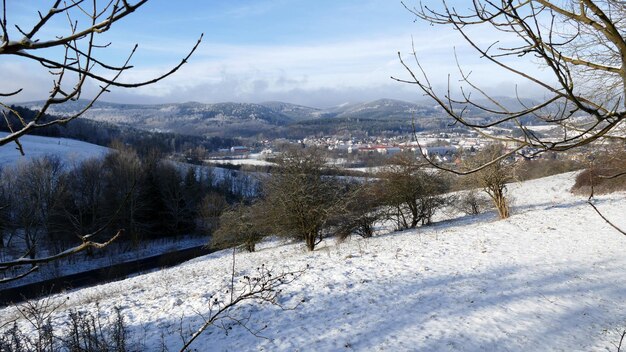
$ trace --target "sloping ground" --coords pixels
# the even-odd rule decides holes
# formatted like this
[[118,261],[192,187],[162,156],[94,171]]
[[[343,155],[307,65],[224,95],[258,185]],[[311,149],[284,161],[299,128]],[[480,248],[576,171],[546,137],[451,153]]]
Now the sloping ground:
[[[99,157],[104,155],[108,152],[108,148],[72,139],[47,137],[29,135],[25,135],[19,139],[24,149],[25,154],[23,157],[19,151],[10,144],[0,149],[0,165],[8,165],[12,166],[16,163],[23,161],[41,157],[48,155],[55,155],[68,164],[75,163],[93,157]],[[0,132],[0,136],[6,136],[7,132]]]
[[[199,351],[351,351],[452,351],[584,351],[615,350],[626,321],[626,239],[601,220],[585,202],[585,198],[572,196],[567,192],[573,183],[572,173],[510,186],[517,205],[510,220],[496,221],[493,214],[448,220],[427,228],[383,235],[367,240],[355,238],[341,245],[329,240],[313,253],[307,253],[300,244],[269,243],[258,253],[236,255],[237,276],[250,274],[263,263],[278,272],[311,266],[298,281],[284,288],[279,303],[296,309],[283,311],[272,305],[241,304],[231,315],[240,319],[250,317],[247,327],[252,330],[263,329],[257,337],[231,320],[222,320],[229,328],[210,327],[192,346]],[[174,268],[63,295],[66,308],[95,309],[95,300],[105,312],[115,305],[121,307],[132,332],[143,350],[159,350],[162,342],[172,351],[181,347],[180,331],[187,335],[201,325],[212,295],[230,282],[231,254],[225,251],[197,259]],[[626,228],[626,194],[600,197],[595,205],[619,225]],[[14,309],[3,309],[0,316],[8,319],[16,314]]]

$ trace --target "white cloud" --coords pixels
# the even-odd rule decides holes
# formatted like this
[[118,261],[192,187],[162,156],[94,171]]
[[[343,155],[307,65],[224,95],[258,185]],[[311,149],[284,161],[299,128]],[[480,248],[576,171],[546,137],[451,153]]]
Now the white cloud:
[[31,62],[15,61],[6,61],[0,63],[0,72],[2,72],[2,78],[0,81],[0,93],[7,93],[22,89],[22,92],[15,96],[4,98],[1,102],[10,103],[21,101],[38,100],[46,98],[51,90],[53,81],[49,75],[48,70],[43,68],[39,65]]
[[[384,97],[409,99],[419,95],[414,87],[392,81],[389,77],[409,78],[396,56],[400,50],[412,68],[417,69],[410,56],[413,41],[419,61],[427,71],[434,85],[444,88],[451,73],[451,85],[456,86],[459,77],[454,56],[454,47],[464,69],[483,85],[498,93],[509,95],[515,94],[514,85],[523,83],[517,77],[489,66],[462,42],[457,33],[432,29],[426,29],[412,36],[408,34],[348,41],[322,42],[309,45],[238,45],[219,43],[204,43],[188,63],[172,76],[156,84],[133,90],[117,90],[102,99],[131,102],[164,101],[170,102],[195,100],[204,102],[281,100],[313,105],[330,105],[342,100],[366,100],[371,98]],[[41,99],[42,74],[32,74],[15,63],[0,68],[11,79],[0,81],[0,91],[23,81],[29,92],[22,100]],[[134,69],[124,74],[121,79],[130,82],[147,80],[166,72],[179,61],[148,66],[139,59]],[[174,47],[165,44],[160,46],[144,46],[145,55],[154,55],[158,58],[161,48]],[[474,33],[484,45],[498,39],[480,32]],[[533,70],[532,65],[523,61],[520,67],[526,71]],[[85,89],[91,92],[95,91],[95,84]]]

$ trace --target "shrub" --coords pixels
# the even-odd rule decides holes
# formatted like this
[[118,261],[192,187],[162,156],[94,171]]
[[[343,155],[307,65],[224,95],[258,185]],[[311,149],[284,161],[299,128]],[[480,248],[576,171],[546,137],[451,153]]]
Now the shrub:
[[464,166],[468,171],[477,170],[465,176],[465,181],[471,185],[480,187],[488,194],[497,210],[500,218],[504,219],[509,217],[509,202],[506,196],[507,189],[506,184],[512,181],[515,169],[515,163],[507,158],[499,159],[505,153],[504,146],[497,144],[493,144],[480,151],[475,155],[468,158],[464,161]]
[[557,156],[564,156],[553,153],[544,155],[541,159],[533,160],[524,160],[516,170],[516,178],[521,181],[535,179],[582,169],[583,165],[579,162],[575,160],[557,158]]
[[472,189],[463,193],[460,197],[458,197],[455,203],[457,209],[467,215],[477,215],[481,213],[487,209],[491,208],[492,206],[488,198],[482,195],[476,190]]
[[216,248],[227,248],[238,247],[254,253],[256,244],[261,241],[267,233],[264,229],[265,227],[264,223],[266,219],[263,210],[263,206],[259,203],[252,205],[239,204],[226,211],[220,216],[218,229],[215,232],[211,240],[211,245]]
[[112,318],[103,319],[104,314],[96,304],[96,312],[86,311],[70,310],[63,319],[67,322],[63,324],[53,323],[51,316],[59,308],[61,304],[54,305],[50,299],[29,302],[17,307],[23,319],[22,323],[29,324],[32,329],[15,321],[0,327],[0,351],[24,352],[37,351],[43,352],[50,351],[113,352],[124,352],[129,350],[130,339],[121,310],[116,307]]
[[425,225],[430,223],[435,212],[448,203],[443,195],[449,188],[448,182],[440,173],[425,169],[411,155],[399,154],[392,158],[388,164],[379,175],[382,181],[378,183],[376,195],[387,208],[389,217],[396,221],[399,229],[414,228],[420,223]]
[[572,188],[572,192],[580,194],[603,194],[626,190],[626,143],[616,143],[609,146],[605,149],[597,152],[595,156],[590,156],[590,166],[578,175]]

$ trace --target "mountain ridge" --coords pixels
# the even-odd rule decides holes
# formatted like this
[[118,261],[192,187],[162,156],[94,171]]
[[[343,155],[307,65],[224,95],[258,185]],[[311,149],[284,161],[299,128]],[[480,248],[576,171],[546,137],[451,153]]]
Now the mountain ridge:
[[[149,131],[168,132],[195,135],[232,137],[271,136],[290,136],[320,132],[331,134],[341,130],[357,131],[362,128],[374,133],[389,131],[403,133],[410,129],[413,120],[424,129],[433,129],[446,124],[444,122],[448,118],[443,110],[432,103],[414,102],[385,98],[359,103],[349,103],[327,108],[312,107],[278,101],[270,101],[258,103],[225,102],[215,103],[186,102],[182,103],[140,104],[113,103],[99,100],[82,116],[87,119],[135,127]],[[48,114],[67,115],[80,111],[89,101],[79,100],[50,108]],[[505,106],[510,109],[533,103],[529,99],[523,103],[510,98],[505,100]],[[475,108],[470,114],[481,121],[493,118]],[[43,104],[42,100],[17,104],[32,109],[39,109]],[[484,106],[489,106],[487,100]]]

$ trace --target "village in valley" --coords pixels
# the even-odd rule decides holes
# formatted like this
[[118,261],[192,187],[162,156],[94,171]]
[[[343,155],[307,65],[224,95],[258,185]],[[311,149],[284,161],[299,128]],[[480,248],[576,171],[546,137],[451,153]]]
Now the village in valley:
[[[463,158],[470,157],[486,147],[495,143],[493,139],[475,132],[452,132],[444,133],[420,132],[408,135],[401,135],[390,137],[360,137],[348,138],[335,136],[311,137],[295,140],[280,138],[272,140],[264,140],[253,143],[254,147],[250,146],[234,146],[230,148],[223,148],[211,153],[206,153],[204,161],[210,164],[226,164],[235,162],[240,165],[251,164],[258,164],[258,160],[272,159],[286,147],[321,148],[328,151],[329,157],[334,159],[331,163],[335,165],[349,168],[354,164],[374,166],[383,166],[389,158],[399,153],[412,154],[419,160],[426,158],[433,162],[441,164],[460,164]],[[563,153],[559,155],[540,153],[538,148],[527,147],[512,156],[511,161],[528,160],[537,160],[547,158],[560,158],[564,160],[583,161],[587,154],[580,150],[570,153]],[[515,140],[506,141],[506,134],[511,130],[499,131],[502,136],[500,143],[508,153],[514,150],[521,144]]]

